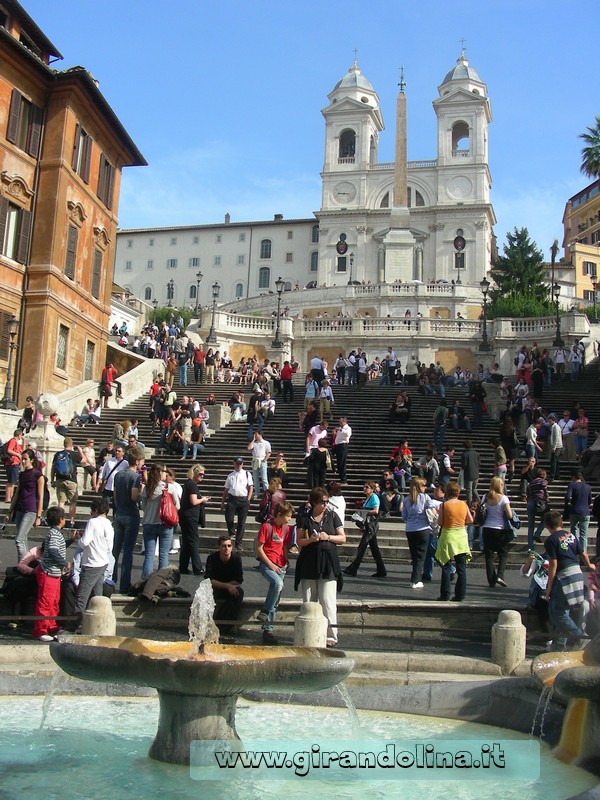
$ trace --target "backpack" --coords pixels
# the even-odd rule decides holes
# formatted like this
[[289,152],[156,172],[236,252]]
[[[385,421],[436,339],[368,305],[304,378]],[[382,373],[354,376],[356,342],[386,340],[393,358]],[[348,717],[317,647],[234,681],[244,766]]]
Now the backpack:
[[0,459],[5,466],[9,463],[10,459],[8,452],[8,446],[9,442],[8,441],[0,445]]
[[57,453],[54,462],[54,471],[57,476],[63,479],[71,478],[74,464],[73,460],[69,452],[64,450]]
[[440,407],[440,408],[436,413],[435,418],[435,422],[438,426],[444,423],[446,419],[447,410],[446,408]]
[[258,512],[255,516],[255,520],[260,523],[264,523],[268,521],[271,515],[272,497],[270,493],[265,493],[265,499],[261,505]]

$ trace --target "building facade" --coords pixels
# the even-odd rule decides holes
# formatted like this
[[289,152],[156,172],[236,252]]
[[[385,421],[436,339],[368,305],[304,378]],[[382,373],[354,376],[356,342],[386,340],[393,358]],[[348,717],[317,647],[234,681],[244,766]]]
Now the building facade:
[[[485,85],[462,53],[455,66],[445,75],[433,104],[438,129],[436,158],[428,161],[408,162],[406,156],[406,98],[402,81],[397,103],[395,162],[379,163],[378,148],[384,125],[378,94],[355,62],[328,96],[329,102],[322,112],[325,123],[325,153],[322,174],[322,196],[320,212],[306,219],[286,220],[279,214],[271,221],[244,223],[226,221],[216,225],[126,230],[118,231],[115,279],[142,300],[193,307],[211,302],[211,284],[220,282],[220,301],[233,302],[273,291],[280,276],[288,289],[310,285],[333,287],[355,282],[369,284],[419,281],[428,283],[444,281],[478,285],[495,257],[494,214],[490,199],[491,179],[488,164],[488,130],[492,110]],[[195,273],[202,272],[200,284]]]
[[574,286],[574,297],[586,304],[591,304],[595,298],[593,284],[597,283],[600,270],[600,178],[576,194],[567,201],[563,218],[564,231],[563,246],[565,254],[565,262],[571,266],[571,280]]
[[104,364],[116,237],[118,200],[122,167],[145,164],[144,159],[99,90],[96,80],[82,66],[59,71],[51,65],[62,56],[16,0],[1,0],[0,5],[0,207],[0,318],[3,333],[0,354],[0,368],[8,368],[9,349],[6,328],[13,314],[19,322],[14,355],[16,398],[21,405],[26,395],[44,391],[58,393],[89,379],[97,379]]

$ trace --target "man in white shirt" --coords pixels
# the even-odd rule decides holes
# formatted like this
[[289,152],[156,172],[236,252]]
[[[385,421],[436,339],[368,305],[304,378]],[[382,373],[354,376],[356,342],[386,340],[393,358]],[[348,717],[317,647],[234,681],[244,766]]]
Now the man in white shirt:
[[571,381],[574,382],[579,378],[582,364],[582,354],[578,344],[574,344],[569,352],[569,360],[571,372]]
[[395,383],[395,379],[397,363],[397,357],[392,347],[388,346],[387,350],[387,354],[384,358],[387,360],[388,368],[388,372],[389,384],[393,386]]
[[[236,550],[241,551],[246,521],[254,488],[251,474],[243,468],[243,457],[235,457],[234,462],[234,469],[226,478],[221,504],[221,511],[225,510],[225,519],[230,537],[235,540]],[[237,513],[237,525],[234,533],[234,524]]]
[[339,426],[334,429],[335,438],[334,445],[337,469],[340,481],[343,485],[347,485],[347,474],[346,470],[348,447],[350,439],[352,434],[352,430],[348,423],[347,417],[340,417],[339,422]]
[[321,359],[318,354],[314,354],[316,355],[311,359],[310,364],[311,372],[315,381],[320,385],[325,376],[323,367],[323,363]]
[[106,460],[100,476],[101,480],[98,492],[112,504],[113,493],[114,489],[114,478],[119,472],[128,468],[128,462],[124,459],[125,447],[121,445],[117,445],[114,450],[115,456]]
[[260,401],[260,412],[265,419],[267,419],[275,414],[276,402],[271,396],[270,392],[266,391],[264,394],[264,398]]
[[261,490],[261,485],[263,491],[268,488],[267,467],[268,458],[271,454],[271,446],[269,442],[264,439],[260,431],[255,431],[253,438],[247,446],[247,448],[252,454],[252,472],[254,488],[254,492],[257,496]]
[[558,347],[554,352],[553,356],[556,369],[557,380],[562,382],[565,378],[565,364],[568,358],[568,351],[563,347]]
[[550,466],[547,480],[552,481],[558,479],[559,475],[559,463],[563,448],[562,432],[557,422],[557,418],[555,414],[551,413],[548,418],[550,426]]
[[83,614],[91,597],[102,595],[102,589],[105,572],[112,557],[114,534],[113,528],[107,517],[110,506],[109,501],[104,497],[92,499],[91,506],[91,516],[81,537],[80,544],[82,548],[81,563],[81,568],[75,608],[80,623]]
[[327,436],[328,420],[324,420],[310,429],[306,439],[306,456],[310,455],[310,450],[318,446],[320,440]]

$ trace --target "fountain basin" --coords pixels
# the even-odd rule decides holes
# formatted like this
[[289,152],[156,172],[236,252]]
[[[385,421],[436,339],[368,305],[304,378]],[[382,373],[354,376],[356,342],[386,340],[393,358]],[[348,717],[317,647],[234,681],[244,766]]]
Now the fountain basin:
[[50,645],[50,653],[55,662],[71,676],[91,681],[141,685],[156,688],[159,694],[160,710],[158,730],[149,754],[153,758],[171,763],[189,764],[190,743],[195,740],[239,740],[235,727],[236,698],[244,692],[278,690],[290,693],[306,693],[328,688],[342,681],[352,670],[354,662],[343,653],[313,648],[237,646],[206,644],[201,654],[196,652],[197,646],[190,642],[167,642],[121,637],[78,637],[62,637]]

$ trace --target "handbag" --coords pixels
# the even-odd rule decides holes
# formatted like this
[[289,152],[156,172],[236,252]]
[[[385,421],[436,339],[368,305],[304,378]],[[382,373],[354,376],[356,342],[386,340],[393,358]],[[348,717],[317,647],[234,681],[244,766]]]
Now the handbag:
[[549,510],[549,506],[547,502],[543,499],[537,499],[535,503],[535,512],[536,516],[541,516],[545,514]]
[[511,534],[511,538],[515,539],[517,535],[516,531],[521,528],[521,521],[519,517],[515,511],[512,511],[512,514],[510,518],[507,517],[505,523],[505,530]]
[[483,500],[479,505],[475,513],[474,518],[474,525],[478,527],[484,526],[487,518],[488,508],[486,503]]
[[329,451],[327,451],[326,454],[326,469],[328,470],[332,470],[332,463],[331,456]]
[[168,489],[164,489],[161,496],[159,514],[161,523],[168,527],[173,527],[179,523],[179,516],[173,498]]

